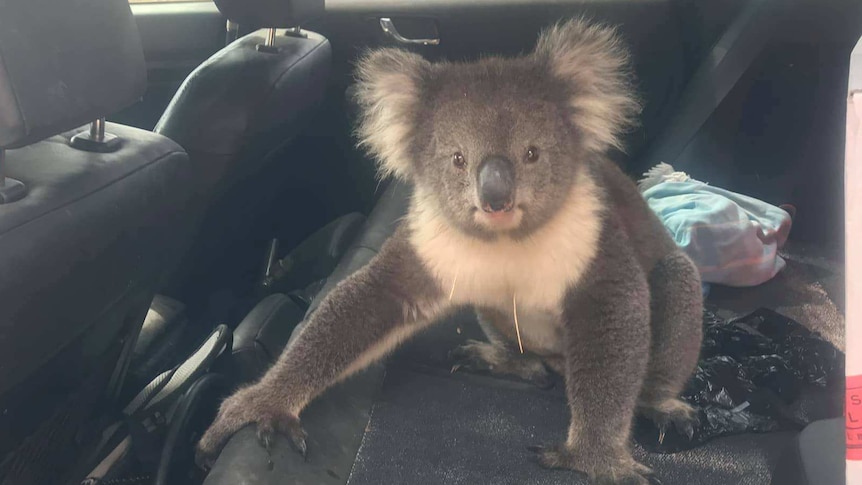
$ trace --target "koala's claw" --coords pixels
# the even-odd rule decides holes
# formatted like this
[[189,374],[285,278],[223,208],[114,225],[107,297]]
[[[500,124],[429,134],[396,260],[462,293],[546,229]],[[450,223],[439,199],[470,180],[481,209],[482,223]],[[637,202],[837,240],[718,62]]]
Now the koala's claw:
[[681,435],[686,437],[690,440],[694,438],[696,424],[698,423],[696,414],[691,406],[676,398],[666,400],[657,405],[649,406],[640,406],[639,413],[643,416],[651,420],[657,427],[659,431],[658,442],[663,443],[668,428],[672,426]]
[[678,432],[679,432],[685,436],[691,441],[694,437],[695,430],[694,425],[695,421],[692,419],[681,422],[675,422],[674,424]]
[[238,391],[223,402],[213,423],[200,439],[196,451],[196,462],[202,469],[209,469],[231,437],[238,431],[248,425],[255,425],[257,429],[257,437],[261,445],[268,451],[272,448],[276,434],[282,434],[288,437],[295,448],[305,457],[307,452],[306,439],[307,435],[301,426],[299,418],[286,411],[283,398],[250,386]]
[[208,472],[211,470],[214,464],[214,459],[209,455],[202,451],[201,449],[197,448],[195,451],[195,458],[194,456],[195,464],[202,470]]
[[294,427],[296,428],[291,428],[288,433],[288,436],[293,446],[301,455],[303,459],[307,461],[307,433],[300,426]]
[[537,454],[539,462],[543,467],[554,469],[568,469],[589,477],[592,483],[599,485],[661,485],[651,469],[629,458],[604,460],[598,463],[590,463],[582,459],[579,453],[563,444],[550,446],[534,445],[527,448]]
[[451,374],[461,369],[476,372],[486,372],[493,375],[506,376],[513,376],[524,380],[542,389],[548,389],[554,386],[553,379],[539,357],[532,354],[523,355],[515,353],[497,344],[469,339],[465,344],[450,351],[449,358],[455,362],[452,368]]
[[282,433],[289,439],[292,446],[296,451],[300,453],[303,459],[307,460],[307,444],[306,442],[307,434],[301,426],[298,418],[288,417],[284,417],[268,422],[259,421],[257,433],[258,439],[261,444],[268,452],[271,451],[277,434]]
[[483,358],[480,350],[485,346],[490,346],[490,344],[474,340],[468,340],[465,344],[455,348],[449,352],[449,358],[455,362],[452,368],[453,373],[460,369],[472,371],[489,371],[493,369],[493,365],[490,364],[487,359]]
[[268,452],[270,452],[272,448],[272,444],[274,440],[274,434],[272,430],[264,430],[263,428],[259,428],[257,433],[258,439],[262,447]]

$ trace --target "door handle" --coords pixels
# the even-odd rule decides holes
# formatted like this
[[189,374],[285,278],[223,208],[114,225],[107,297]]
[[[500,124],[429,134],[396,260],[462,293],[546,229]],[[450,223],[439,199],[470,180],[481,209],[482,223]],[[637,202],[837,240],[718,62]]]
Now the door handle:
[[403,44],[435,45],[439,45],[440,41],[440,38],[418,39],[408,39],[401,35],[397,30],[391,18],[383,17],[380,20],[380,26],[384,33],[396,41]]

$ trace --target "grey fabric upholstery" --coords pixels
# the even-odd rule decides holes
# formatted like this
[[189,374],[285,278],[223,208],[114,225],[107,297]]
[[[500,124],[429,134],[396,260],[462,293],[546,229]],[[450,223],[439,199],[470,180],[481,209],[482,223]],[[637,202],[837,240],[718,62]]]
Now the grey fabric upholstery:
[[846,483],[846,455],[845,418],[837,418],[812,422],[802,430],[800,434],[792,439],[780,459],[771,483],[775,485],[840,485]]
[[128,2],[97,0],[62,1],[54,0],[5,0],[0,3],[0,147],[11,148],[20,147],[73,128],[120,109],[138,100],[146,89],[146,74],[142,48]]

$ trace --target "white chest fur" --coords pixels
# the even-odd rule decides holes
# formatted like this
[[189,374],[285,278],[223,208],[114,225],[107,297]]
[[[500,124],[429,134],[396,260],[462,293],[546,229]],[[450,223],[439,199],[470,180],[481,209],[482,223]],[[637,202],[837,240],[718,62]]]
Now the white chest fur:
[[517,300],[519,314],[537,313],[559,315],[564,292],[579,280],[595,256],[601,229],[600,204],[596,194],[596,187],[590,177],[582,176],[555,216],[530,237],[517,241],[509,238],[487,241],[469,237],[446,223],[444,217],[427,204],[415,204],[408,218],[411,229],[411,241],[425,267],[436,279],[453,304],[466,304],[495,308],[511,314],[513,297]]

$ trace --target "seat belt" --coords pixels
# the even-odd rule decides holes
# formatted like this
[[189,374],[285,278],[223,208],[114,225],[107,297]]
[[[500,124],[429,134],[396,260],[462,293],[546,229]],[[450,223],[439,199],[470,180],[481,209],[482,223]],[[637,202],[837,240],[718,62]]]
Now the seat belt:
[[647,152],[646,162],[650,166],[663,162],[673,164],[742,76],[761,51],[773,32],[778,15],[776,6],[787,0],[749,0],[728,27],[699,66],[686,86],[680,99],[678,108],[652,146]]

